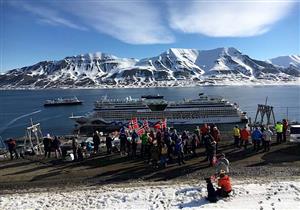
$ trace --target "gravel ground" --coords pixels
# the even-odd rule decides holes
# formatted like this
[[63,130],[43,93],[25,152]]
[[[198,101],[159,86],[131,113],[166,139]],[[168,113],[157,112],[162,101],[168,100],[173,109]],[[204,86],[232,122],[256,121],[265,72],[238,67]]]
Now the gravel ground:
[[[15,190],[23,190],[35,188],[61,188],[63,189],[81,186],[100,186],[116,184],[125,184],[146,183],[146,185],[153,183],[176,182],[180,183],[193,180],[194,182],[201,181],[205,178],[214,174],[214,168],[208,167],[208,163],[204,159],[204,154],[203,149],[198,149],[198,158],[191,158],[187,157],[185,165],[178,166],[176,163],[171,164],[165,169],[155,169],[140,159],[121,158],[118,154],[107,156],[103,154],[89,158],[81,162],[72,162],[67,163],[54,159],[46,160],[35,157],[34,158],[0,162],[0,193],[6,193],[15,192]],[[242,149],[235,149],[231,146],[227,144],[222,144],[219,149],[225,153],[231,163],[230,170],[230,176],[236,180],[251,179],[284,180],[287,178],[292,179],[296,179],[300,177],[300,145],[286,144],[273,145],[270,152],[266,153],[262,152],[256,153],[250,150],[246,152]]]

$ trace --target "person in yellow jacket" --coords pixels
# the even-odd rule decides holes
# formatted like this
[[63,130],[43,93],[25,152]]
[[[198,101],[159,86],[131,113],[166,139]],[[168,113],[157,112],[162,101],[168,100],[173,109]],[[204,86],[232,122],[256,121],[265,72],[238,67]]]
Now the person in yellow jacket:
[[233,129],[234,144],[234,146],[240,148],[240,129],[237,124]]
[[283,128],[283,124],[282,123],[278,121],[275,126],[275,128],[277,136],[277,144],[283,143],[282,142],[282,138]]

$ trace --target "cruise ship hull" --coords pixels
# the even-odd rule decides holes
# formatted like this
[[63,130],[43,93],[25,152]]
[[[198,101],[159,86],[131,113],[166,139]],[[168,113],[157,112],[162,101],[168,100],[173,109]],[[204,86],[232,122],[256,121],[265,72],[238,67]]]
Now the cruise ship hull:
[[[243,127],[248,121],[246,118],[242,119],[238,117],[221,117],[223,118],[217,117],[213,118],[209,118],[189,119],[167,119],[167,123],[168,127],[173,127],[180,131],[187,129],[194,129],[198,126],[205,123],[210,124],[216,124],[220,130],[227,130],[233,126],[237,124]],[[76,120],[74,119],[78,123],[74,132],[78,132],[82,134],[90,134],[97,130],[104,132],[109,132],[119,130],[123,126],[128,127],[129,121],[119,120],[108,120],[97,118],[86,118],[82,116]],[[152,127],[156,124],[160,122],[159,120],[148,120],[149,126]],[[141,127],[144,119],[138,119],[139,124]]]

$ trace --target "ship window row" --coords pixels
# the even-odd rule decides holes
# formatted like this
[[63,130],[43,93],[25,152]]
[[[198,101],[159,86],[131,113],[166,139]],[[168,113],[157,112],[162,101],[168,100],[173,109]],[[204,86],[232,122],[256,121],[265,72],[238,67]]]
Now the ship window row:
[[202,111],[196,112],[140,112],[137,114],[136,112],[128,111],[118,111],[108,112],[110,111],[105,112],[101,112],[102,114],[100,115],[122,116],[125,115],[145,115],[149,116],[160,115],[170,116],[177,115],[183,116],[198,115],[202,116],[203,115],[236,115],[237,113],[237,111],[233,110],[217,110],[209,111],[208,110],[201,112]]
[[[181,107],[180,110],[180,112],[197,112],[214,113],[219,113],[236,112],[237,110],[231,107],[227,107],[209,108],[201,108],[185,107],[183,111],[183,107]],[[150,109],[145,107],[137,106],[118,107],[111,108],[113,107],[107,107],[101,106],[103,107],[96,107],[96,110],[102,111],[115,112],[125,112],[127,111],[132,112],[138,110],[143,110],[151,112],[150,111]],[[178,111],[175,107],[171,108],[167,107],[165,111],[165,112],[172,111],[170,112],[174,112]]]
[[104,112],[102,113],[98,113],[99,118],[100,117],[107,118],[113,118],[130,119],[134,117],[142,118],[145,119],[149,118],[153,119],[170,118],[174,119],[187,118],[203,118],[209,116],[209,117],[216,116],[216,117],[223,116],[238,116],[237,112],[207,112],[203,113],[199,112],[183,112],[179,113],[167,112],[160,112],[162,113],[156,112],[143,112],[139,113],[133,112]]

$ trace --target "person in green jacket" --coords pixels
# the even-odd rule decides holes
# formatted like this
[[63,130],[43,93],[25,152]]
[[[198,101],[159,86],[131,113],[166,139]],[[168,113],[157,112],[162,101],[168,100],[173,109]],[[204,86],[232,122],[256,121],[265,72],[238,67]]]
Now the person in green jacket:
[[282,123],[278,121],[275,126],[275,128],[277,136],[277,144],[278,144],[282,143],[282,139],[283,127]]
[[141,157],[144,158],[146,151],[146,149],[148,141],[148,133],[146,132],[142,134],[140,138],[141,140]]

